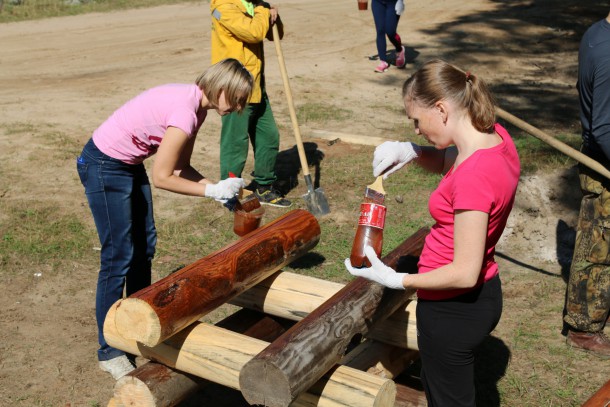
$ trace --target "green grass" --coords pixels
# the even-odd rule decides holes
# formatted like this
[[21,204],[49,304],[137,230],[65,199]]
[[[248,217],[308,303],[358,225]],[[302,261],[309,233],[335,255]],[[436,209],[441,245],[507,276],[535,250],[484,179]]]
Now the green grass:
[[195,0],[81,0],[81,4],[69,4],[69,1],[61,0],[21,0],[17,1],[5,0],[0,0],[0,23],[39,19],[53,17],[83,14],[94,12],[105,12],[126,9],[149,7],[161,5],[195,2]]

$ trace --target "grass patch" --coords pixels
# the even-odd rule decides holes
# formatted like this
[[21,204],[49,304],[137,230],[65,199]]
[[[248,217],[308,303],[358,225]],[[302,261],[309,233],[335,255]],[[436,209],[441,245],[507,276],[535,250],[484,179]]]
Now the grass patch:
[[298,107],[297,112],[297,116],[299,123],[316,123],[318,126],[332,121],[340,121],[349,120],[353,115],[353,111],[326,104],[308,102]]
[[185,3],[194,3],[196,0],[81,0],[80,2],[67,0],[0,0],[0,23],[39,19],[52,17],[76,15],[94,12],[104,12],[127,9],[150,7],[162,5]]

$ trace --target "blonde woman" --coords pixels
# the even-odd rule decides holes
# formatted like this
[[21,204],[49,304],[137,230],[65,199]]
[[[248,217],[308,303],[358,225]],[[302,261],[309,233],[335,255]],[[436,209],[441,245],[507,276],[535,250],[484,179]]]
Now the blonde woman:
[[221,115],[243,110],[251,93],[253,82],[251,74],[236,59],[226,59],[211,66],[202,73],[193,84],[166,84],[147,90],[129,101],[117,110],[96,130],[77,159],[77,169],[94,219],[101,245],[101,261],[96,294],[96,314],[99,344],[98,357],[100,368],[118,379],[135,368],[123,351],[110,347],[103,338],[103,325],[106,314],[111,305],[122,297],[124,288],[129,295],[151,284],[151,262],[154,255],[157,238],[153,214],[151,187],[143,161],[155,154],[151,179],[156,187],[180,194],[224,200],[233,197],[244,184],[242,178],[233,178],[214,183],[206,178],[190,165],[190,161],[198,131],[211,108]]

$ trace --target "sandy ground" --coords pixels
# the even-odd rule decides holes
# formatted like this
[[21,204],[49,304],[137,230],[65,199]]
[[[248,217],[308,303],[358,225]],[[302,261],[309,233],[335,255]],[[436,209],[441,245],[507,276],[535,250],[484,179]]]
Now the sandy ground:
[[[576,6],[559,1],[503,2],[480,0],[407,1],[407,9],[399,24],[399,32],[408,48],[408,66],[404,71],[393,68],[383,75],[374,74],[374,27],[370,12],[358,12],[355,1],[277,1],[286,27],[283,51],[297,104],[318,103],[333,109],[348,109],[356,113],[349,121],[330,121],[323,129],[300,126],[305,140],[314,140],[315,130],[396,139],[406,130],[400,102],[400,85],[417,66],[430,58],[443,57],[489,80],[501,107],[550,132],[575,133],[578,128],[575,84],[577,43],[587,25],[608,13],[594,1],[582,1]],[[190,82],[208,65],[210,56],[210,23],[207,3],[191,4],[0,25],[0,152],[0,198],[6,202],[50,202],[82,219],[91,219],[74,168],[73,157],[94,130],[116,107],[146,88],[169,82]],[[95,282],[90,272],[76,265],[61,276],[45,279],[45,269],[17,273],[2,269],[0,310],[0,405],[81,406],[105,405],[112,393],[113,379],[98,370],[95,358],[96,338],[93,305]],[[569,259],[578,204],[573,171],[559,174],[535,175],[523,179],[515,211],[499,249],[501,261],[558,276]],[[273,45],[266,45],[268,88],[281,129],[291,128]],[[219,116],[211,113],[201,133],[196,152],[205,172],[216,174]],[[177,215],[182,201],[163,194],[155,198],[157,217]],[[44,132],[21,132],[18,138],[11,136],[11,126],[29,123]],[[598,364],[592,379],[599,383],[610,374],[607,364]],[[284,136],[281,148],[291,148],[294,142]],[[49,137],[54,131],[69,135],[59,140]],[[555,343],[564,340],[558,334]]]

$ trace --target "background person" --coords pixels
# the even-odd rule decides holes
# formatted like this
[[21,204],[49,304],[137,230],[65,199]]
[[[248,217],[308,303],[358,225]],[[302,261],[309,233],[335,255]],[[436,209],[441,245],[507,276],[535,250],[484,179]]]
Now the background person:
[[[583,194],[577,228],[576,241],[567,288],[566,305],[564,320],[568,329],[566,341],[569,346],[590,352],[604,358],[610,358],[610,339],[602,332],[608,317],[610,306],[610,180],[583,165],[579,165],[580,186]],[[582,152],[603,164],[606,168],[610,168],[610,13],[607,18],[597,22],[588,29],[582,38],[579,51],[578,89],[580,104],[580,117],[582,129]]]
[[101,245],[101,263],[96,290],[96,315],[99,345],[98,358],[100,368],[118,379],[135,368],[124,352],[109,346],[103,337],[103,324],[109,308],[123,296],[124,288],[127,296],[151,284],[151,263],[154,255],[157,238],[153,214],[151,187],[143,161],[156,153],[152,171],[154,185],[159,188],[186,195],[224,199],[232,198],[244,184],[243,179],[235,177],[213,184],[190,165],[190,160],[198,131],[205,119],[209,109],[214,109],[221,115],[242,110],[251,91],[253,81],[249,72],[236,59],[228,59],[211,66],[197,78],[194,84],[168,84],[149,89],[129,101],[117,110],[95,131],[77,159],[77,169],[94,219]]
[[497,264],[494,259],[495,247],[504,229],[514,202],[520,171],[520,163],[514,143],[505,129],[495,122],[495,111],[492,97],[482,80],[445,62],[436,60],[427,63],[404,83],[403,96],[407,116],[413,120],[416,133],[424,136],[433,147],[422,147],[410,142],[385,142],[375,149],[372,174],[388,176],[412,160],[429,171],[446,173],[429,199],[429,209],[435,223],[426,239],[419,261],[417,274],[398,273],[380,261],[372,248],[366,247],[365,253],[371,262],[372,268],[355,269],[346,259],[346,266],[351,274],[367,278],[394,289],[415,288],[418,296],[417,313],[418,343],[422,365],[421,377],[429,406],[475,406],[474,369],[474,351],[497,325],[502,311],[502,293]]
[[375,73],[383,73],[389,69],[389,65],[386,54],[386,36],[395,48],[396,52],[396,59],[395,63],[397,68],[404,68],[406,63],[405,56],[405,48],[402,44],[401,37],[397,32],[397,28],[400,16],[404,10],[404,4],[403,0],[371,0],[371,5],[376,31],[376,43],[378,55],[380,60],[378,65],[375,69]]
[[263,1],[243,0],[211,0],[210,5],[212,19],[211,42],[211,61],[214,63],[225,58],[234,58],[242,62],[254,77],[254,84],[251,96],[243,113],[233,113],[223,117],[220,146],[220,177],[225,180],[231,173],[241,176],[248,156],[249,143],[252,144],[254,155],[254,182],[247,188],[253,190],[261,203],[273,206],[284,207],[291,207],[291,202],[283,197],[273,186],[277,178],[275,167],[279,146],[279,133],[265,89],[263,40],[267,38],[272,40],[271,24],[277,24],[280,37],[283,37],[283,27],[276,8]]

